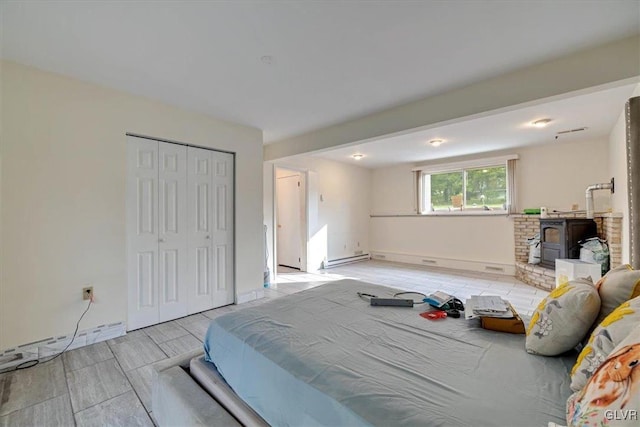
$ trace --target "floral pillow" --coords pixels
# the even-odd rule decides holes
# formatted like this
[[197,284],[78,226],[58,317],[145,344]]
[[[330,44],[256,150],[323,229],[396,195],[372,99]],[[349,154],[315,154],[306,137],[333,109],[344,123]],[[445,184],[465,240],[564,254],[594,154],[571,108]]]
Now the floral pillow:
[[611,270],[595,284],[601,298],[601,304],[600,313],[598,317],[598,323],[611,313],[617,307],[624,302],[640,295],[640,270],[634,270],[628,263],[617,267]]
[[589,379],[610,353],[640,322],[640,296],[622,304],[604,319],[593,332],[587,344],[579,355],[576,362],[571,372],[571,390],[578,391],[584,387]]
[[600,310],[600,298],[590,279],[577,279],[558,286],[539,304],[532,317],[526,332],[525,344],[527,352],[547,356],[553,356],[561,354],[575,347],[583,338],[587,334]]
[[567,401],[567,422],[569,426],[639,426],[640,414],[640,323],[636,325],[632,331],[611,353],[596,370],[583,389],[573,394]]

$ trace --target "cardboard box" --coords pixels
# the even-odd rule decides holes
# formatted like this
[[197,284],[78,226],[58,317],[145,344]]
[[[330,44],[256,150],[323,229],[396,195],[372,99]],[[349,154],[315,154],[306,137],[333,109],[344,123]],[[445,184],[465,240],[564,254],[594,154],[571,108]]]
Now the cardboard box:
[[601,265],[599,264],[588,263],[575,259],[555,259],[555,265],[556,287],[563,283],[573,280],[577,278],[590,277],[595,284],[601,277]]
[[523,321],[512,306],[509,304],[510,308],[514,315],[514,317],[510,318],[481,317],[481,325],[484,329],[515,334],[525,334],[525,326]]

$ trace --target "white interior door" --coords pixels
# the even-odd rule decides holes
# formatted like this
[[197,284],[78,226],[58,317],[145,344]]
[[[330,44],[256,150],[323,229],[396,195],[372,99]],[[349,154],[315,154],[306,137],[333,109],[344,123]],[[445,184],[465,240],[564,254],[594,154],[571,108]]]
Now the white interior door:
[[188,313],[193,313],[233,303],[234,299],[234,269],[233,230],[233,155],[199,148],[188,147],[188,213],[189,245],[188,254],[189,262]]
[[127,151],[127,265],[128,287],[128,329],[135,329],[232,303],[235,295],[234,280],[234,157],[230,154],[129,136]]
[[187,167],[187,147],[175,144],[159,142],[158,183],[159,202],[158,273],[159,321],[163,322],[187,315]]
[[212,189],[212,208],[213,212],[212,227],[212,245],[213,308],[234,303],[234,219],[234,183],[233,179],[234,173],[234,159],[232,154],[214,151],[212,155],[213,174]]
[[188,312],[190,314],[210,309],[212,304],[212,246],[211,242],[212,232],[211,222],[212,212],[211,192],[212,178],[212,151],[188,147],[188,225],[189,236],[188,259],[189,276],[188,297]]
[[129,137],[127,149],[127,218],[128,296],[128,329],[135,329],[157,323],[159,314],[158,303],[158,214],[158,142],[133,137]]
[[301,194],[300,179],[299,175],[294,175],[290,176],[277,178],[277,256],[279,265],[297,268],[301,267],[302,248],[301,229]]

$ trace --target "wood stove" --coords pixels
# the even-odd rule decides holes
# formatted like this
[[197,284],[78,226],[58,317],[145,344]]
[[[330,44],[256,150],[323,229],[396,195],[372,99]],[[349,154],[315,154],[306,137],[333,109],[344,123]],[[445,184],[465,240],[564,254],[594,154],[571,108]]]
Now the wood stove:
[[555,269],[555,259],[578,259],[580,254],[580,247],[579,242],[586,239],[597,236],[597,225],[593,219],[571,218],[555,218],[551,219],[540,219],[541,265],[547,268]]

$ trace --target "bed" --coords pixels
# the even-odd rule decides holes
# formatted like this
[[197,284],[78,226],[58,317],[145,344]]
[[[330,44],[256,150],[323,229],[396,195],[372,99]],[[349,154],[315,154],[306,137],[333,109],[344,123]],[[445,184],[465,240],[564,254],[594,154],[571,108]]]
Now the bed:
[[[432,321],[418,315],[426,308],[373,307],[357,296],[356,291],[389,297],[397,290],[353,280],[341,280],[219,317],[212,321],[205,340],[204,360],[196,361],[201,373],[207,370],[224,378],[224,386],[233,390],[257,420],[271,425],[306,426],[314,425],[475,426],[546,426],[549,421],[563,423],[566,399],[570,394],[568,374],[576,355],[549,358],[525,353],[523,336],[483,330],[476,321],[450,318]],[[229,412],[245,411],[236,407]],[[226,398],[216,397],[219,404]]]

